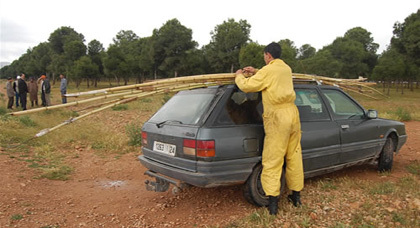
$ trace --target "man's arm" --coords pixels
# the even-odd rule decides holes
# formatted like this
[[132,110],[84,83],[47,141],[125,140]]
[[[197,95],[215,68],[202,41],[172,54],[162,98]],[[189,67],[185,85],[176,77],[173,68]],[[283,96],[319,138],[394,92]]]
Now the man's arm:
[[[268,84],[266,78],[266,73],[264,69],[258,70],[251,68],[254,70],[247,70],[245,67],[245,72],[239,69],[236,73],[235,82],[240,89],[244,92],[258,92],[263,90],[268,87],[267,86]],[[250,77],[246,78],[243,73],[247,73],[246,72],[252,73],[252,72],[256,73],[256,74]]]

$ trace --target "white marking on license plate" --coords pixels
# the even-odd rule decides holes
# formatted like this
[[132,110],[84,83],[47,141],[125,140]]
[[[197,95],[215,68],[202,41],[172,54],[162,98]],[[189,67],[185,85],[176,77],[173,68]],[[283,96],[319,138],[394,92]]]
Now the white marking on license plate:
[[156,151],[167,154],[173,156],[175,156],[176,148],[176,146],[171,144],[164,143],[156,141],[154,141],[154,143],[153,150]]

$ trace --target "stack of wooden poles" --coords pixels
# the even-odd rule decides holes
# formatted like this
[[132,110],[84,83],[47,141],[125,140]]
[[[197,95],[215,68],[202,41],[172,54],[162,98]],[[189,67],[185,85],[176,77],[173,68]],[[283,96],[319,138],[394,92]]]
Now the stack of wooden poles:
[[[138,84],[115,87],[71,94],[66,94],[67,97],[75,97],[94,96],[89,98],[64,104],[57,105],[10,113],[11,115],[16,116],[28,114],[43,111],[56,109],[96,102],[107,99],[114,99],[107,101],[84,108],[84,110],[93,108],[97,108],[79,116],[69,119],[54,127],[40,131],[35,137],[39,137],[44,135],[61,127],[76,121],[93,114],[115,106],[158,94],[180,91],[219,85],[234,84],[235,73],[225,73],[223,74],[213,74],[189,76],[165,79],[157,80]],[[347,90],[353,91],[375,99],[375,97],[363,93],[360,89],[366,89],[379,94],[384,95],[371,87],[371,84],[364,82],[367,78],[351,79],[342,79],[294,73],[293,76],[294,80],[313,81],[322,84],[337,86]]]

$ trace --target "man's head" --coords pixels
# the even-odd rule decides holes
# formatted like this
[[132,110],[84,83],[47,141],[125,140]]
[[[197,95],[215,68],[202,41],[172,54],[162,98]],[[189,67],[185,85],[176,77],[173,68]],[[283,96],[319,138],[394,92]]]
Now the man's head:
[[13,80],[12,77],[8,77],[7,81],[8,80],[10,82],[14,81]]
[[45,80],[47,78],[45,77],[47,76],[43,75],[39,78],[41,78],[41,80]]
[[272,42],[264,48],[264,59],[266,63],[267,64],[273,60],[281,57],[282,50],[280,45],[278,43]]
[[20,77],[21,77],[22,80],[25,80],[25,74],[22,73]]
[[66,78],[65,75],[61,74],[60,73],[60,77],[61,79]]

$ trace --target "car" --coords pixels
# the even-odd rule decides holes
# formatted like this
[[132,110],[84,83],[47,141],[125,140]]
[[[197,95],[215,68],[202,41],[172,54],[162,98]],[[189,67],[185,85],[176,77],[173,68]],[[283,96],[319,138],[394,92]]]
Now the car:
[[[147,190],[160,192],[169,190],[169,185],[174,185],[173,191],[176,192],[188,185],[206,188],[229,185],[244,184],[244,195],[247,201],[258,206],[267,206],[268,199],[261,187],[260,176],[262,168],[261,157],[263,148],[264,132],[262,116],[263,110],[261,93],[243,93],[235,84],[181,91],[177,93],[154,114],[142,127],[142,154],[138,158],[143,166],[149,169],[144,173],[155,179],[146,181]],[[397,153],[406,141],[407,137],[404,124],[397,121],[378,118],[376,110],[366,110],[355,100],[341,89],[334,86],[295,82],[296,103],[300,116],[302,135],[301,139],[304,173],[305,178],[311,177],[335,171],[351,166],[369,163],[377,164],[379,171],[391,171],[394,153]]]

